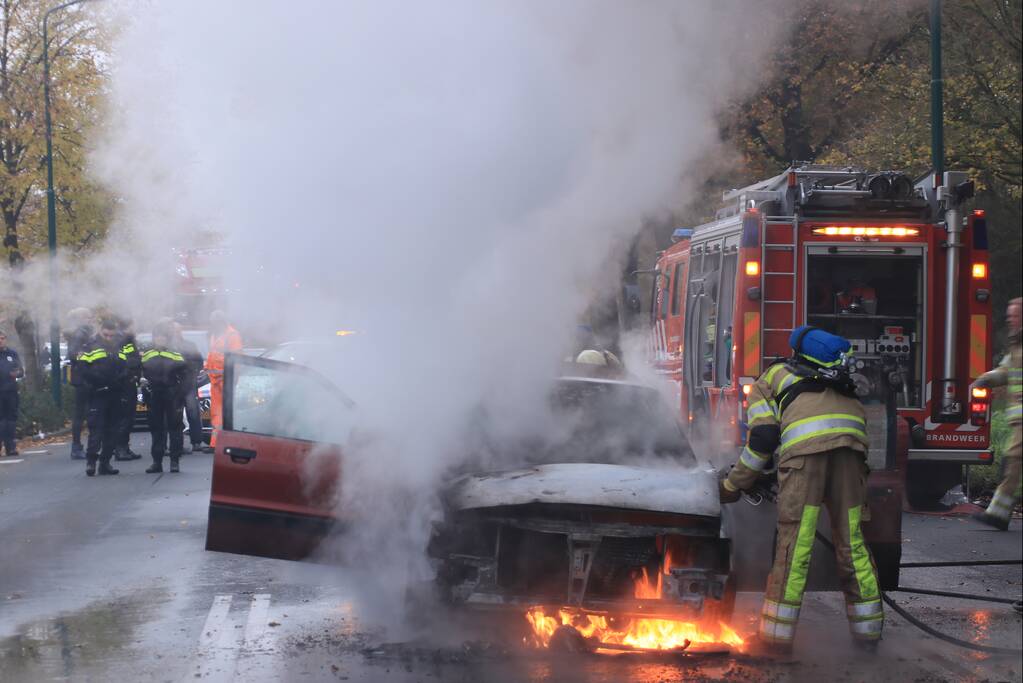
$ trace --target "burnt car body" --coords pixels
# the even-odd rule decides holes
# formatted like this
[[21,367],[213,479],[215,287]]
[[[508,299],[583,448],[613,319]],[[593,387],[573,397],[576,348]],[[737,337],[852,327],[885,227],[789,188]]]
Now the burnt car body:
[[696,619],[713,615],[727,619],[734,603],[730,539],[723,537],[715,471],[699,467],[672,416],[654,390],[625,381],[600,378],[564,376],[556,380],[552,394],[553,415],[571,428],[529,452],[541,464],[509,471],[463,475],[445,491],[445,520],[437,525],[428,550],[436,565],[439,596],[449,604],[481,609],[568,606],[589,612],[639,616]]
[[[542,432],[489,450],[491,459],[462,467],[442,492],[445,517],[436,526],[428,549],[436,570],[433,593],[455,608],[521,610],[530,605],[575,606],[585,611],[696,619],[713,614],[727,619],[734,600],[731,542],[723,533],[715,472],[698,465],[667,405],[653,389],[623,380],[565,374],[552,383],[552,422]],[[224,424],[215,453],[206,542],[206,549],[295,560],[309,557],[324,537],[341,528],[336,495],[344,469],[344,445],[357,420],[353,402],[331,382],[306,365],[229,353],[225,367]],[[485,462],[515,463],[514,469],[489,472]]]

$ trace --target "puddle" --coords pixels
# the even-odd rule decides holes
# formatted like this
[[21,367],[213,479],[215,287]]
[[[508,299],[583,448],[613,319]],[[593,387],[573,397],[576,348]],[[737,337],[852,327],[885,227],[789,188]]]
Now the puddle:
[[136,644],[141,626],[153,619],[161,604],[168,600],[167,589],[156,588],[147,591],[93,603],[80,610],[48,619],[29,622],[19,627],[14,635],[0,639],[0,680],[14,681],[69,678],[81,675],[86,671],[100,672],[110,669],[110,661],[128,659],[128,653]]

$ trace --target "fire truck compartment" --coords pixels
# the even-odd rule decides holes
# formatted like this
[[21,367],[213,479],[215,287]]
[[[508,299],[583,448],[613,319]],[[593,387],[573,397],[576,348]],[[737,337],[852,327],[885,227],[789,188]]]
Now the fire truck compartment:
[[847,338],[851,342],[855,358],[854,375],[865,403],[882,400],[889,389],[895,391],[897,408],[919,408],[923,406],[924,347],[925,315],[924,248],[920,246],[854,244],[846,243],[833,245],[815,244],[806,248],[805,309],[807,323]]

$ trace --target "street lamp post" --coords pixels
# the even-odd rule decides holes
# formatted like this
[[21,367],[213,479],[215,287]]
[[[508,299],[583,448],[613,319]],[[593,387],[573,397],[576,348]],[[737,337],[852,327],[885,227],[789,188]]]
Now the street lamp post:
[[56,217],[52,145],[52,129],[50,107],[50,83],[48,22],[51,15],[66,8],[90,0],[72,0],[50,8],[44,15],[42,24],[44,79],[44,106],[47,176],[47,206],[51,324],[50,328],[51,374],[52,398],[58,407],[61,403],[61,368],[58,281]]

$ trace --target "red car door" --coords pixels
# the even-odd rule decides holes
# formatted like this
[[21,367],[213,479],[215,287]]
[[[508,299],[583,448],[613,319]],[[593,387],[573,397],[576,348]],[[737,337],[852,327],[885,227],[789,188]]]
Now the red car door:
[[205,549],[286,559],[307,558],[336,524],[342,455],[340,444],[347,442],[354,420],[354,405],[335,385],[316,372],[300,365],[230,353],[225,362],[224,427],[218,438],[214,461]]

